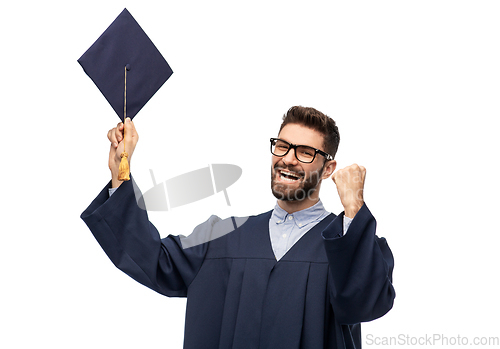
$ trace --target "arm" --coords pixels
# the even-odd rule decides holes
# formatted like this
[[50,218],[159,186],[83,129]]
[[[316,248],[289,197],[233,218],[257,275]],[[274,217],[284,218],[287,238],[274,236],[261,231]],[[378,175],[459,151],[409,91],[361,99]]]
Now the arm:
[[392,273],[394,265],[393,255],[385,239],[376,236],[376,220],[364,204],[354,218],[349,229],[349,233],[342,237],[342,214],[329,225],[323,233],[326,252],[329,260],[331,280],[331,303],[337,320],[343,324],[353,324],[361,322],[370,321],[382,316],[389,311],[392,307],[395,296],[395,292],[392,283]]
[[[376,237],[376,221],[364,203],[363,193],[366,174],[366,168],[354,164],[334,173],[332,178],[336,185],[338,193],[345,211],[335,219],[323,233],[327,255],[329,260],[331,277],[332,306],[338,321],[344,324],[353,324],[372,320],[381,316],[388,312],[392,307],[395,296],[395,292],[392,283],[392,273],[394,265],[393,256],[384,238]],[[353,218],[347,234],[342,234],[343,228],[343,218]]]
[[83,213],[81,217],[88,226],[99,243],[113,263],[121,270],[142,284],[162,294],[169,296],[185,296],[189,285],[200,267],[205,254],[205,246],[197,246],[193,248],[183,250],[179,238],[171,236],[161,240],[155,227],[150,223],[146,212],[138,207],[136,198],[140,195],[133,179],[125,182],[118,181],[118,170],[121,159],[120,155],[124,148],[123,133],[126,133],[125,141],[130,160],[138,140],[138,135],[131,120],[127,118],[124,123],[120,123],[108,132],[108,138],[111,142],[108,165],[112,176],[110,184],[115,192],[111,198],[108,193],[109,185],[103,190]]
[[[178,237],[170,236],[161,240],[156,228],[148,220],[147,212],[138,207],[135,199],[133,179],[123,182],[112,197],[108,199],[108,185],[103,190],[83,213],[81,217],[88,226],[101,246],[115,266],[142,284],[162,294],[169,296],[186,296],[187,288],[197,273],[203,261],[206,250],[206,244],[186,249],[182,249],[181,243]],[[208,221],[204,224],[213,224]]]

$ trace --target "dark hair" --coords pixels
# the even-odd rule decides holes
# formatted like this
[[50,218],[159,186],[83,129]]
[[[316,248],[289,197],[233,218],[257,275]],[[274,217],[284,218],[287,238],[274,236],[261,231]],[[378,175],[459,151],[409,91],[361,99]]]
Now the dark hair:
[[324,151],[335,157],[340,141],[340,137],[338,129],[334,120],[328,116],[313,108],[299,106],[295,106],[290,108],[284,116],[279,132],[280,132],[286,124],[298,124],[317,131],[324,136],[324,141],[323,143]]

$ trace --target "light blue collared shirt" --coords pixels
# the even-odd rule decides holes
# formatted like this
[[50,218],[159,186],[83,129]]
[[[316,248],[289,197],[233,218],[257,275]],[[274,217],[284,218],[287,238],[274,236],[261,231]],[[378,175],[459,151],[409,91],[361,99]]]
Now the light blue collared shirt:
[[[280,260],[295,243],[306,233],[322,220],[330,214],[324,207],[320,199],[316,204],[306,209],[289,214],[283,209],[277,203],[272,213],[269,223],[270,238],[272,246],[276,259]],[[344,216],[344,234],[346,233],[352,219]]]

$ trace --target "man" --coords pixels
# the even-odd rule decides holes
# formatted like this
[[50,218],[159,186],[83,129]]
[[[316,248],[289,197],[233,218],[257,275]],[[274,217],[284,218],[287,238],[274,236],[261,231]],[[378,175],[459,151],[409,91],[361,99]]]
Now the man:
[[[271,188],[278,201],[274,210],[250,218],[242,225],[224,235],[218,234],[224,222],[213,216],[193,232],[208,232],[220,237],[193,247],[183,248],[181,239],[174,235],[161,240],[155,228],[148,220],[147,213],[137,207],[132,183],[119,181],[117,176],[125,129],[128,154],[132,155],[139,137],[130,119],[107,132],[111,143],[109,166],[112,174],[111,187],[112,196],[108,198],[108,184],[81,216],[115,265],[136,280],[164,295],[188,297],[187,305],[184,347],[189,349],[212,348],[309,348],[361,348],[360,323],[380,317],[391,309],[395,295],[392,283],[393,256],[385,240],[375,235],[376,222],[363,201],[365,169],[355,164],[334,173],[336,165],[334,158],[339,142],[338,129],[331,118],[312,108],[292,107],[285,116],[277,138],[271,138]],[[319,198],[321,182],[332,175],[345,211],[338,216],[326,212]]]

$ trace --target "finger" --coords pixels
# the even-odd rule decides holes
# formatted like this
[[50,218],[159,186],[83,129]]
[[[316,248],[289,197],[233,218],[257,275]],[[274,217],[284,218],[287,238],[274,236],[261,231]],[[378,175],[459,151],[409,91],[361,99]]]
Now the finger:
[[125,125],[127,133],[133,135],[131,136],[136,136],[137,134],[137,130],[136,132],[135,126],[132,120],[128,117],[126,119]]
[[131,133],[132,130],[131,125],[132,127],[132,122],[130,118],[128,117],[127,117],[124,122],[124,130],[127,134],[127,135]]
[[115,136],[117,141],[120,142],[123,138],[123,123],[119,123],[117,127],[115,129]]
[[113,129],[109,130],[107,135],[109,140],[114,147],[115,149],[118,145],[118,142],[116,138],[116,132],[114,127]]
[[362,168],[363,167],[356,164],[355,163],[355,167],[353,169],[353,173],[352,171],[354,181],[360,183],[362,183],[364,180],[364,174]]
[[125,125],[126,129],[126,136],[127,146],[133,153],[133,150],[138,141],[139,137],[134,125],[133,121],[129,118],[127,118],[126,121]]
[[123,122],[119,122],[116,127],[115,130],[115,131],[117,134],[118,136],[118,134],[122,135],[124,130],[124,124]]

